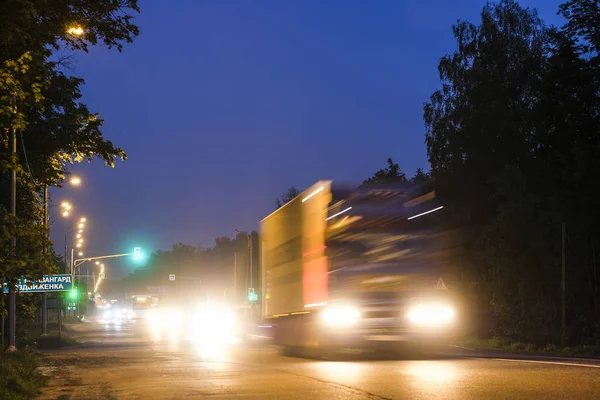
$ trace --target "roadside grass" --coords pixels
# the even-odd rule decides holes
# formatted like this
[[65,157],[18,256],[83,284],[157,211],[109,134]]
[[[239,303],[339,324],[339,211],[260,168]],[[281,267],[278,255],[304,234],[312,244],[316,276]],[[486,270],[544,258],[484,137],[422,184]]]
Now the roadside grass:
[[536,345],[512,340],[508,338],[495,336],[487,339],[471,338],[460,341],[459,345],[482,349],[495,349],[518,352],[547,353],[555,355],[591,357],[600,357],[600,345],[583,345],[564,347],[557,346],[553,344],[541,345]]
[[14,353],[0,352],[0,399],[7,400],[17,400],[34,398],[45,383],[45,379],[38,371],[41,355],[34,350],[29,348],[25,348]]
[[78,344],[76,339],[67,335],[58,336],[58,324],[48,323],[49,335],[41,336],[41,328],[39,324],[33,324],[26,327],[17,340],[18,351],[10,353],[0,351],[0,400],[17,400],[34,398],[39,391],[45,384],[45,379],[40,373],[38,368],[43,357],[37,350],[48,350]]
[[18,348],[22,348],[27,347],[42,350],[46,350],[68,346],[75,345],[79,343],[75,338],[65,334],[66,328],[63,332],[62,336],[58,336],[58,328],[56,324],[50,324],[49,322],[48,327],[49,334],[46,336],[42,336],[41,332],[41,328],[39,324],[33,324],[27,327],[23,335],[18,339]]

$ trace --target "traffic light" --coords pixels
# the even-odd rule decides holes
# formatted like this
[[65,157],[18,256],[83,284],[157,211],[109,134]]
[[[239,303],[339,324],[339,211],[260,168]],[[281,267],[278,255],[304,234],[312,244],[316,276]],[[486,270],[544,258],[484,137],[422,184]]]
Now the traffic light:
[[248,296],[248,300],[251,301],[257,301],[258,299],[258,295],[255,293],[254,288],[250,288],[249,291]]
[[143,258],[143,254],[141,250],[141,247],[135,247],[134,250],[133,254],[134,260],[142,260]]
[[77,288],[75,288],[69,293],[69,297],[72,299],[73,299],[77,298],[78,294],[78,292]]

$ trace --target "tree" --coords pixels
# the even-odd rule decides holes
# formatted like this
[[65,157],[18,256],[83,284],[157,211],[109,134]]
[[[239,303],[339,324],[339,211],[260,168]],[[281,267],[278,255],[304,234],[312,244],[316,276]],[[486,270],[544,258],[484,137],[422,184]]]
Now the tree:
[[490,314],[492,332],[536,343],[559,342],[561,337],[560,320],[560,235],[562,222],[568,226],[566,257],[569,264],[566,296],[568,335],[581,343],[596,343],[600,337],[600,312],[600,269],[596,260],[600,214],[595,205],[597,177],[600,172],[600,78],[598,60],[598,23],[600,16],[597,1],[569,0],[558,11],[568,20],[563,27],[545,27],[534,11],[520,6],[513,0],[504,0],[484,7],[479,26],[463,21],[453,27],[458,49],[440,60],[439,68],[442,88],[434,93],[424,108],[427,150],[437,191],[449,211],[449,225],[460,227],[464,259],[457,272],[472,303]]
[[[50,62],[52,52],[61,48],[87,50],[89,46],[101,43],[121,50],[123,42],[130,42],[139,33],[130,13],[139,11],[136,0],[96,0],[20,1],[8,0],[0,3],[0,136],[0,219],[2,275],[13,285],[19,277],[38,278],[43,274],[56,272],[56,263],[51,252],[42,251],[51,247],[47,231],[40,222],[42,218],[40,192],[44,186],[60,185],[67,175],[66,168],[69,163],[80,162],[98,156],[113,167],[116,157],[126,157],[122,150],[103,138],[100,129],[103,121],[80,102],[82,80],[75,77],[68,77],[58,69],[64,61]],[[17,192],[18,214],[16,218],[8,214],[10,170],[17,170],[19,181]],[[17,157],[12,156],[9,145],[9,135],[16,131],[19,144]],[[17,236],[17,247],[14,251],[9,244],[12,235]]]
[[417,169],[414,176],[410,179],[410,182],[414,184],[423,184],[431,179],[431,177],[429,173],[425,173],[422,168],[417,168]]
[[388,164],[387,168],[378,170],[373,177],[369,178],[362,183],[367,184],[395,184],[397,183],[402,184],[407,182],[406,176],[401,170],[398,164],[393,162],[392,158],[388,158],[387,162]]
[[292,186],[278,198],[276,198],[276,209],[280,208],[287,203],[297,197],[300,193],[300,191],[294,186]]
[[[52,50],[57,50],[64,46],[71,49],[80,49],[87,51],[89,47],[102,43],[109,48],[116,47],[120,52],[124,43],[131,43],[140,30],[133,22],[133,14],[140,11],[136,0],[5,0],[0,6],[0,62],[21,57],[26,52],[48,55]],[[81,28],[84,34],[73,34],[70,28]]]

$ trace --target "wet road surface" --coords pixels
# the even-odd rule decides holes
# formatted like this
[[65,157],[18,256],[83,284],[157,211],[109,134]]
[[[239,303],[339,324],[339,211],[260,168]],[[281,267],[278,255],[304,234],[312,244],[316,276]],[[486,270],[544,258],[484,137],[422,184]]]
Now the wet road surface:
[[135,325],[116,326],[92,323],[72,326],[72,334],[84,344],[48,353],[42,372],[50,377],[49,385],[39,398],[46,399],[172,399],[195,398],[230,399],[504,399],[548,399],[561,398],[600,399],[600,364],[592,360],[525,357],[521,360],[511,359],[505,354],[478,353],[464,349],[451,349],[445,354],[423,360],[388,360],[354,357],[345,361],[325,361],[281,356],[277,349],[260,339],[236,345],[228,351],[204,354],[186,344],[169,341],[152,342],[143,327]]

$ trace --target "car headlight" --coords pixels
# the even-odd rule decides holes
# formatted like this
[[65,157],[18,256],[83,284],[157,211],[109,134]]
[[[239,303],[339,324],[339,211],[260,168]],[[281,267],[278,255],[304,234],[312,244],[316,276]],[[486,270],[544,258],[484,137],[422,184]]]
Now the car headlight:
[[348,326],[352,325],[356,323],[360,317],[360,311],[356,307],[348,305],[333,305],[325,309],[321,315],[323,321],[326,325],[335,326]]
[[453,308],[447,305],[421,305],[411,308],[407,315],[408,319],[415,324],[420,325],[445,325],[450,323],[454,320],[455,314]]
[[164,319],[165,319],[167,324],[171,327],[177,327],[182,323],[183,319],[181,314],[177,311],[173,310],[169,310],[169,312],[165,314]]

